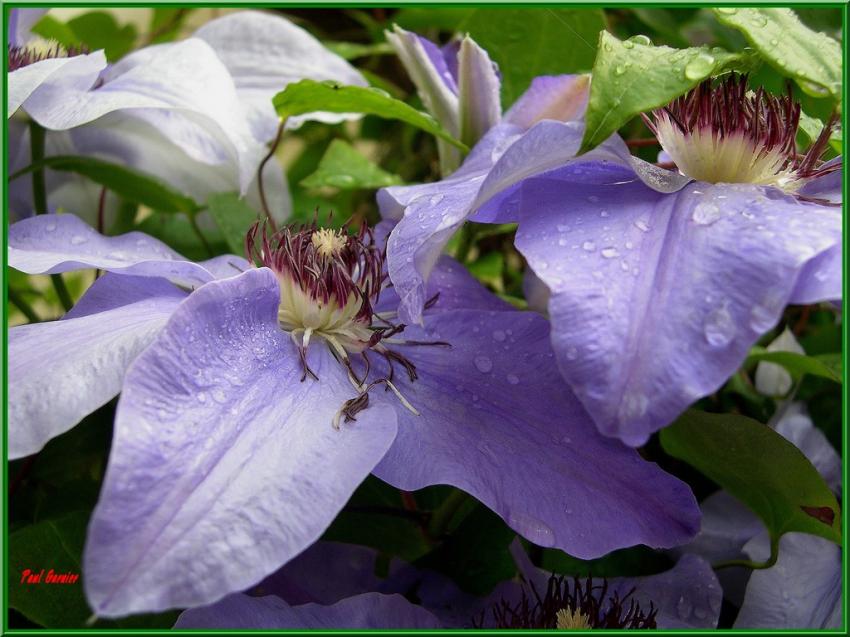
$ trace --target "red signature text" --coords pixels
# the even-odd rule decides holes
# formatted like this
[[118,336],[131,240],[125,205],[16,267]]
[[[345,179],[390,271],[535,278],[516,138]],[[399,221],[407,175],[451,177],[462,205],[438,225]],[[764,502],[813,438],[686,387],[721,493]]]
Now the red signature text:
[[52,569],[47,570],[43,569],[37,571],[27,568],[22,571],[20,583],[29,585],[36,584],[75,584],[79,579],[79,574],[70,572],[65,573],[57,572]]

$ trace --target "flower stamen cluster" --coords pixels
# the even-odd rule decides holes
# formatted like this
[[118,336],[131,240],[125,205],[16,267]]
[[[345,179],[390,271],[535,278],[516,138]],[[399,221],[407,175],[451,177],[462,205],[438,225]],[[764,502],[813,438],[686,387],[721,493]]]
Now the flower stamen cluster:
[[[370,390],[380,384],[394,392],[404,406],[414,414],[419,413],[401,393],[393,382],[396,363],[403,368],[411,382],[417,379],[416,367],[409,359],[386,345],[447,345],[446,343],[399,340],[392,337],[403,332],[406,325],[390,323],[391,314],[382,314],[374,311],[386,278],[383,253],[375,244],[371,229],[364,223],[356,234],[348,233],[347,225],[339,230],[319,228],[315,221],[311,224],[285,227],[269,236],[263,223],[255,223],[246,235],[246,251],[249,257],[269,268],[277,275],[281,296],[278,317],[279,326],[290,335],[298,350],[303,371],[302,383],[308,376],[320,380],[307,363],[307,348],[315,337],[324,340],[334,356],[345,368],[358,396],[347,401],[336,414],[333,424],[337,429],[342,416],[346,422],[356,420],[356,414],[368,407]],[[372,366],[368,352],[380,354],[387,362],[388,374],[369,383],[369,376]],[[356,372],[351,356],[357,354],[362,360],[362,375]]]
[[[530,582],[531,598],[524,585],[519,603],[512,603],[503,599],[491,608],[496,628],[519,629],[585,629],[592,628],[615,629],[655,629],[658,610],[651,602],[647,612],[632,598],[634,587],[622,599],[616,591],[608,597],[608,581],[603,579],[603,584],[594,586],[590,577],[584,583],[577,577],[558,576],[554,574],[548,579],[546,592],[542,596]],[[484,613],[473,623],[476,628],[484,626]]]
[[85,47],[65,47],[54,41],[36,40],[23,47],[13,46],[8,46],[8,71],[12,72],[40,61],[48,59],[73,57],[89,53]]
[[750,183],[776,186],[791,192],[799,188],[809,179],[829,172],[831,168],[821,169],[818,165],[827,145],[832,128],[837,120],[833,117],[804,155],[797,154],[796,140],[801,110],[800,104],[794,100],[789,86],[787,96],[770,95],[761,87],[754,92],[748,89],[746,75],[731,74],[717,83],[707,80],[685,95],[643,117],[665,151],[669,154],[681,173],[697,180],[712,183]]

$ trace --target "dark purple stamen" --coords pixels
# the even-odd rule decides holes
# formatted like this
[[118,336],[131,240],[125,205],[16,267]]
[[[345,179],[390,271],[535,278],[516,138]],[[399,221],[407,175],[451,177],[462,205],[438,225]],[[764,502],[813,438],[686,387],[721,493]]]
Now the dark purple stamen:
[[45,50],[38,51],[32,48],[25,47],[9,46],[8,51],[8,71],[12,72],[19,69],[40,61],[47,59],[76,57],[90,52],[84,47],[70,47],[66,49],[57,43],[51,45]]
[[[608,596],[608,582],[603,579],[602,585],[594,586],[589,576],[584,583],[577,577],[557,576],[553,574],[549,579],[545,594],[541,596],[534,585],[530,584],[532,598],[528,594],[524,585],[521,600],[514,604],[503,599],[492,607],[491,611],[496,628],[521,629],[554,629],[558,627],[558,613],[564,610],[574,613],[578,612],[586,619],[591,628],[626,629],[655,629],[658,610],[650,601],[649,609],[646,613],[635,600],[630,599],[634,592],[634,588],[621,599],[618,593]],[[484,627],[485,612],[472,621],[475,628]]]
[[726,79],[714,83],[709,79],[663,108],[652,111],[652,118],[643,113],[643,118],[650,130],[658,137],[658,121],[667,118],[685,135],[701,129],[709,129],[720,138],[742,136],[749,139],[762,154],[776,152],[787,158],[779,170],[791,170],[800,178],[809,178],[826,174],[839,167],[818,168],[819,160],[826,149],[831,132],[838,118],[834,113],[818,138],[802,156],[797,153],[795,141],[801,112],[800,104],[794,100],[789,82],[786,96],[777,96],[767,93],[762,86],[748,96],[748,76],[731,73]]

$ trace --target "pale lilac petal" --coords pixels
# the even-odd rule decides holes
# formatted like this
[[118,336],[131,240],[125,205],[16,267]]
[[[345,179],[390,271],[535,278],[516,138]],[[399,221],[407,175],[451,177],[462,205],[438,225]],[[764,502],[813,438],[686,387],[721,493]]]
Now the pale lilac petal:
[[[442,255],[437,262],[431,274],[429,285],[433,293],[428,299],[436,297],[429,309],[432,313],[451,311],[459,309],[472,309],[498,311],[515,311],[513,306],[495,295],[473,277],[466,268],[447,255]],[[399,302],[397,293],[394,287],[388,287],[381,294],[376,310],[383,313],[395,311]]]
[[[79,81],[72,83],[62,75],[62,82],[52,76],[30,95],[23,106],[28,114],[46,128],[60,130],[82,125],[114,111],[126,109],[151,109],[172,111],[167,115],[136,113],[168,128],[175,142],[196,159],[219,164],[225,155],[238,161],[241,187],[243,191],[253,178],[260,160],[265,153],[264,145],[252,136],[232,79],[225,67],[207,43],[195,37],[181,42],[151,46],[132,53],[108,69],[102,78],[103,84],[94,88]],[[206,144],[198,147],[197,127],[203,127]],[[178,133],[184,129],[188,131],[186,137]]]
[[534,273],[532,269],[527,268],[523,274],[523,294],[528,304],[529,309],[544,315],[548,315],[548,305],[550,298],[550,293],[549,289],[543,281]]
[[23,8],[15,8],[10,10],[9,16],[8,33],[8,46],[23,47],[32,37],[31,28],[47,13],[48,9],[44,8],[29,9]]
[[[89,54],[72,57],[46,59],[12,71],[8,75],[7,113],[9,118],[26,102],[32,97],[36,100],[41,99],[42,93],[49,92],[53,98],[61,91],[84,92],[91,88],[100,73],[107,66],[103,50]],[[30,104],[27,104],[28,113]]]
[[[836,629],[842,626],[842,563],[841,548],[829,540],[804,533],[787,533],[780,538],[778,560],[770,569],[754,570],[748,583],[745,598],[734,625],[735,629]],[[752,539],[743,549],[753,561],[765,561],[770,554],[769,539],[766,532]]]
[[505,120],[526,129],[545,119],[555,120],[565,122],[580,119],[583,115],[588,101],[590,79],[589,75],[559,75],[557,76],[541,76],[534,78],[526,91],[505,114]]
[[[808,182],[800,189],[799,193],[805,196],[828,201],[840,205],[842,201],[843,170],[835,170],[827,175],[813,179]],[[823,164],[822,168],[827,168],[836,165],[841,165],[843,161],[843,157],[837,157]]]
[[[214,164],[193,159],[162,130],[128,110],[110,113],[89,124],[71,129],[72,149],[68,154],[94,156],[126,165],[156,177],[198,202],[203,203],[213,194],[240,190],[239,169],[235,160],[226,157],[223,163]],[[269,207],[277,222],[283,222],[290,216],[292,205],[283,169],[274,158],[264,167],[264,187]],[[256,177],[252,180],[246,195],[248,204],[257,210],[261,210]],[[191,130],[203,132],[203,127],[195,127]],[[68,208],[71,212],[80,213],[76,209]],[[169,111],[155,111],[165,115]]]
[[13,459],[36,453],[51,439],[71,428],[87,415],[113,398],[120,390],[125,371],[138,354],[152,341],[186,294],[162,279],[120,276],[107,274],[96,281],[76,306],[63,320],[12,327],[9,332],[9,458]]
[[515,244],[553,294],[548,307],[553,324],[553,341],[562,373],[603,433],[635,446],[643,444],[651,433],[667,425],[694,401],[716,390],[736,370],[758,338],[775,325],[788,302],[798,274],[807,262],[839,242],[840,216],[821,206],[801,203],[776,191],[743,185],[693,183],[674,195],[662,195],[638,181],[628,182],[629,170],[596,164],[595,171],[615,178],[620,175],[624,183],[599,185],[542,178],[527,181],[522,188],[522,217]]
[[311,603],[298,606],[291,606],[275,596],[251,597],[241,594],[231,595],[211,606],[184,611],[175,625],[176,629],[396,629],[404,628],[417,629],[441,628],[439,621],[426,610],[409,602],[401,595],[383,595],[379,593],[368,593],[345,599],[329,606]]
[[[793,304],[810,304],[825,301],[841,301],[842,297],[843,272],[842,257],[842,244],[840,240],[832,248],[822,253],[807,263],[800,272],[789,302]],[[836,212],[836,216],[840,217],[840,213]]]
[[[211,20],[193,34],[210,45],[233,77],[240,100],[246,105],[251,129],[258,140],[268,142],[274,138],[279,121],[270,99],[288,84],[302,79],[333,80],[348,85],[365,86],[369,84],[360,73],[346,61],[326,48],[308,32],[278,15],[255,11],[243,11]],[[298,123],[314,119],[329,123],[343,121],[344,115],[320,112],[294,118]]]
[[500,89],[500,79],[497,74],[494,64],[485,50],[467,35],[461,42],[458,58],[460,133],[460,140],[471,147],[497,124],[501,116]]
[[[412,383],[396,374],[397,386],[422,416],[399,410],[399,437],[375,471],[375,475],[401,489],[412,490],[435,484],[450,484],[470,493],[505,519],[520,534],[539,545],[558,547],[580,558],[595,558],[612,550],[641,543],[657,547],[669,547],[686,542],[698,531],[698,508],[689,487],[618,442],[599,435],[578,401],[563,388],[548,341],[548,323],[534,313],[459,310],[426,314],[426,329],[407,328],[402,337],[416,340],[449,342],[452,347],[426,346],[397,348],[416,365],[419,379]],[[395,400],[391,393],[373,392],[374,401]]]
[[207,604],[257,583],[316,540],[391,444],[397,430],[393,407],[374,405],[337,431],[331,424],[340,406],[355,394],[342,368],[324,347],[312,347],[308,355],[310,365],[322,380],[300,382],[302,370],[293,342],[278,326],[279,287],[273,272],[263,268],[202,286],[178,308],[153,344],[134,362],[126,376],[117,414],[111,454],[101,496],[90,523],[83,564],[87,599],[98,616],[114,616]]
[[[393,31],[385,31],[387,42],[392,46],[416,88],[417,92],[426,108],[449,133],[455,137],[460,137],[460,109],[457,86],[447,66],[441,51],[433,43],[415,34],[394,26]],[[454,171],[460,162],[460,151],[443,140],[437,140],[442,173],[446,175]]]
[[9,228],[9,266],[29,274],[50,274],[89,268],[95,268],[123,274],[142,276],[159,276],[189,287],[201,285],[220,276],[233,276],[246,268],[247,262],[240,257],[224,255],[199,264],[186,259],[158,240],[137,231],[114,237],[102,236],[74,215],[40,215],[19,221]]
[[[754,386],[759,393],[768,396],[781,397],[786,395],[791,390],[793,383],[790,373],[785,368],[778,364],[765,361],[761,361],[756,368],[754,378]],[[786,327],[781,334],[766,347],[767,352],[789,352],[805,356],[805,352],[790,329]]]

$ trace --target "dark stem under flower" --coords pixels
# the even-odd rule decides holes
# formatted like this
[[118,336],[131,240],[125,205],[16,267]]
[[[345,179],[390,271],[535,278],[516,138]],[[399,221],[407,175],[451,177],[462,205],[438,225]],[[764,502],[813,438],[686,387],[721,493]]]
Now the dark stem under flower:
[[265,166],[274,155],[281,141],[286,121],[284,117],[280,122],[274,139],[268,152],[261,161],[258,167],[257,178],[258,189],[262,208],[273,231],[277,231],[276,224],[270,210],[266,197],[263,178],[263,173]]

